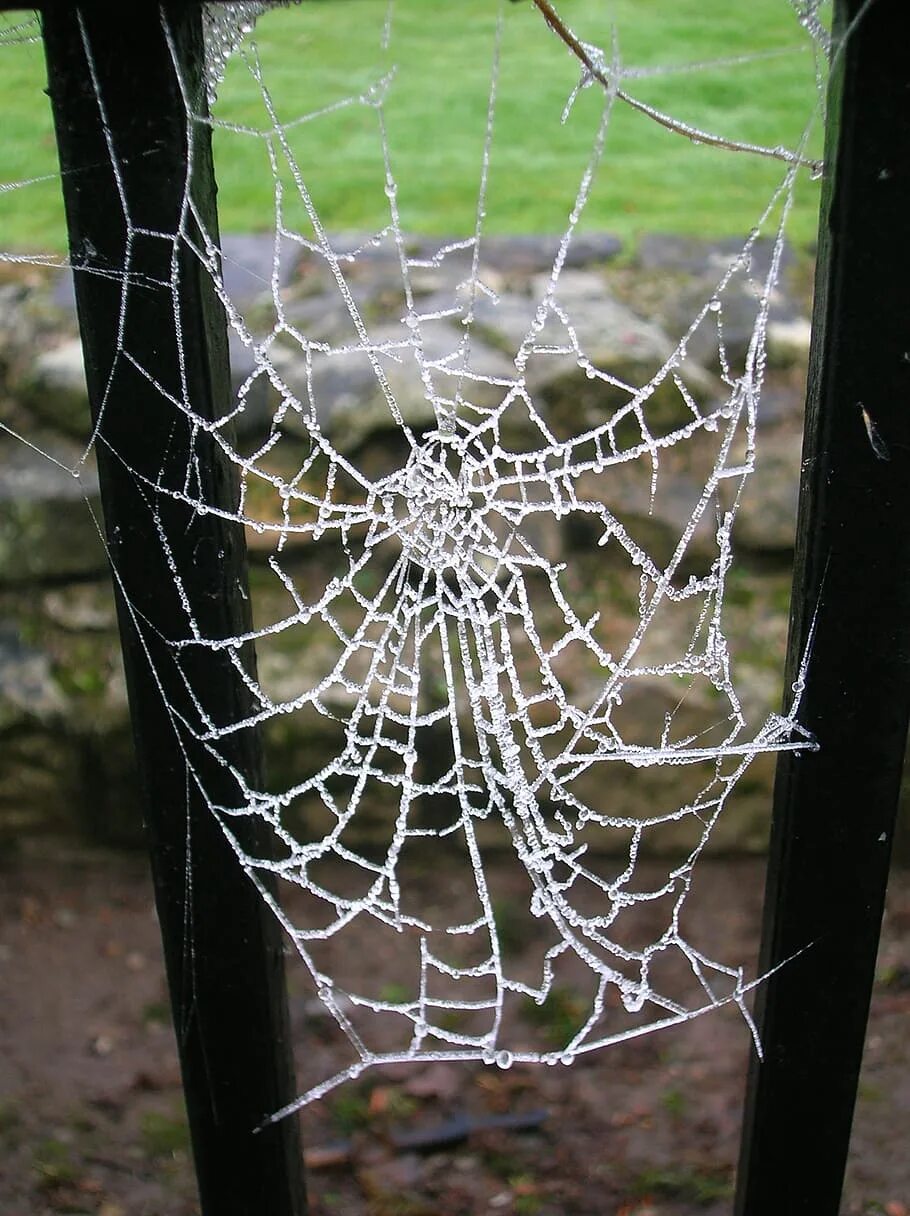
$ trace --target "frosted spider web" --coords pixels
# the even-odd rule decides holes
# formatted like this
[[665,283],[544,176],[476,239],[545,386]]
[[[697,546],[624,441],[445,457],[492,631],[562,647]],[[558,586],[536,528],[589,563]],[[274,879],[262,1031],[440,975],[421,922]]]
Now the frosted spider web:
[[[485,260],[488,182],[494,162],[502,6],[495,40],[474,231],[431,248],[406,236],[387,100],[396,82],[393,4],[382,30],[382,64],[365,88],[290,118],[272,94],[249,31],[259,5],[220,6],[209,20],[211,97],[217,92],[229,53],[237,52],[259,98],[258,124],[187,113],[189,135],[210,121],[220,136],[258,140],[273,175],[274,266],[262,304],[245,314],[228,289],[216,240],[184,230],[163,236],[192,246],[212,277],[233,334],[251,369],[214,434],[240,473],[237,515],[269,577],[250,636],[213,640],[202,635],[187,604],[187,636],[171,643],[178,666],[185,650],[228,650],[257,707],[251,718],[199,731],[204,744],[247,726],[294,724],[332,742],[280,788],[253,788],[236,772],[237,804],[209,804],[278,917],[322,1004],[350,1046],[351,1065],[316,1081],[281,1117],[377,1064],[422,1060],[567,1063],[600,1047],[734,1003],[753,1032],[744,966],[714,959],[684,935],[685,907],[696,865],[744,773],[761,755],[812,746],[798,722],[799,684],[786,715],[753,712],[739,688],[724,621],[737,509],[760,454],[757,437],[769,313],[795,188],[820,167],[803,151],[821,104],[807,112],[804,143],[788,150],[727,141],[635,100],[636,73],[619,56],[540,21],[541,38],[561,37],[579,61],[579,89],[599,90],[603,103],[549,269],[519,310]],[[634,380],[602,339],[614,322],[608,300],[596,322],[571,260],[617,109],[630,105],[677,136],[780,163],[779,184],[685,328]],[[370,114],[383,163],[385,223],[359,243],[337,238],[311,192],[291,132],[347,106]],[[586,993],[586,1010],[558,1049],[529,1042],[514,1013],[524,1002],[543,1006],[567,976]],[[700,473],[672,544],[657,543],[624,498],[657,504],[680,457]],[[592,598],[560,538],[577,531],[638,603],[634,622]],[[745,282],[755,285],[756,319],[744,360],[729,358],[725,341],[726,299]],[[828,47],[819,3],[793,1],[794,36],[803,40],[821,91]],[[396,297],[377,316],[359,298],[358,271],[381,256],[396,266]],[[292,256],[337,304],[334,330],[286,287],[282,266]],[[247,856],[233,835],[232,821],[250,814],[271,825],[275,856]],[[686,845],[658,884],[641,881],[641,860],[669,837]],[[444,862],[459,869],[464,888],[450,910],[431,876]],[[717,371],[708,373],[687,354],[690,344],[707,331],[717,349]],[[516,876],[506,895],[498,894],[489,859],[507,854]],[[657,689],[667,709],[643,723],[634,706]],[[493,352],[485,338],[506,319],[513,345]],[[239,656],[250,640],[260,648],[260,675],[252,675]],[[304,655],[305,680],[277,660],[288,651]],[[509,916],[520,921],[521,961],[504,931]],[[365,388],[348,403],[339,389],[342,371]],[[245,426],[265,398],[271,413],[259,430]],[[207,512],[189,474],[182,501]],[[381,452],[363,440],[380,414]],[[271,893],[266,875],[279,879],[281,902]]]

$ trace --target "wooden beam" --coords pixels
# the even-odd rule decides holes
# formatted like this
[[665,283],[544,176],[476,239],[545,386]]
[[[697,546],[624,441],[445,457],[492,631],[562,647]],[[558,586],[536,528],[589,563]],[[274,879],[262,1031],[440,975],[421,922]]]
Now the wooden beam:
[[[295,1096],[284,984],[282,935],[210,806],[243,808],[245,788],[262,788],[258,734],[249,728],[203,743],[207,719],[221,725],[242,720],[251,710],[251,694],[231,659],[256,673],[251,646],[218,650],[181,641],[234,638],[250,629],[244,533],[230,516],[239,503],[236,471],[206,425],[224,415],[231,401],[225,316],[208,273],[178,231],[200,238],[183,209],[189,191],[208,232],[218,238],[209,126],[189,125],[181,83],[197,113],[205,108],[203,33],[196,4],[93,0],[78,9],[69,3],[45,3],[42,24],[90,400],[93,414],[106,535],[118,587],[118,610],[157,900],[202,1207],[205,1216],[298,1216],[305,1210],[301,1152],[294,1118],[256,1131],[263,1119]],[[246,816],[226,821],[245,853],[267,856],[271,845],[262,820]]]
[[905,0],[837,0],[835,32],[838,48],[830,89],[827,147],[791,625],[787,688],[791,690],[807,652],[809,663],[799,719],[816,737],[819,751],[782,754],[778,766],[760,968],[765,972],[780,967],[759,989],[757,1017],[765,1058],[750,1069],[736,1204],[736,1216],[838,1216],[886,890],[910,707],[910,68],[910,9]]

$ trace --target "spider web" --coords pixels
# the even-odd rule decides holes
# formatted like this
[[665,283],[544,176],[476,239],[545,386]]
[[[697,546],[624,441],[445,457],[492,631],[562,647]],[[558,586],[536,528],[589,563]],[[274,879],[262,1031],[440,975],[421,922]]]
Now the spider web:
[[[755,1037],[744,966],[714,959],[685,936],[685,906],[697,864],[742,775],[759,755],[812,746],[798,722],[799,686],[786,716],[751,712],[725,632],[725,601],[738,505],[758,459],[757,422],[765,374],[768,319],[796,183],[819,168],[802,152],[821,104],[807,114],[804,144],[789,150],[738,145],[637,102],[630,92],[639,76],[618,54],[575,39],[580,85],[566,100],[567,121],[579,89],[599,90],[602,104],[552,263],[519,309],[487,264],[485,240],[505,7],[495,33],[474,229],[455,241],[416,242],[405,233],[387,98],[395,87],[394,5],[389,4],[377,69],[366,87],[312,112],[287,116],[272,95],[250,31],[260,5],[217,6],[208,17],[211,98],[234,51],[259,99],[256,124],[186,112],[190,136],[210,121],[221,138],[256,139],[268,158],[273,184],[274,265],[265,298],[245,313],[228,288],[217,242],[187,227],[168,238],[192,246],[210,273],[249,372],[215,434],[241,476],[238,513],[269,581],[255,600],[255,629],[244,638],[206,639],[187,610],[187,637],[172,644],[177,664],[186,650],[227,649],[254,697],[253,717],[202,730],[203,743],[256,723],[284,724],[335,742],[279,788],[252,789],[237,773],[238,802],[210,807],[229,835],[235,818],[254,814],[270,826],[276,847],[269,856],[237,855],[279,917],[321,1003],[350,1045],[351,1065],[314,1083],[280,1118],[375,1064],[430,1059],[565,1063],[605,1045],[735,1003]],[[629,105],[683,139],[720,142],[733,155],[771,156],[780,162],[780,179],[751,232],[678,336],[634,379],[608,348],[609,303],[595,323],[571,259],[617,111]],[[385,223],[361,242],[338,238],[315,200],[291,133],[344,107],[370,113],[383,165]],[[568,974],[586,994],[586,1008],[558,1049],[530,1042],[514,1012],[523,1004],[545,1005]],[[583,535],[590,553],[638,603],[635,623],[592,598],[561,537]],[[683,459],[702,479],[682,510],[673,543],[657,542],[628,499],[655,505],[676,489],[670,473]],[[746,282],[754,287],[757,317],[744,360],[727,354],[726,302]],[[810,47],[821,94],[828,46],[819,3],[791,0],[796,34]],[[358,270],[379,257],[396,266],[396,298],[377,315],[360,298]],[[338,305],[331,328],[286,287],[285,262],[293,257]],[[642,880],[641,858],[659,849],[668,829],[689,842],[658,884]],[[463,875],[456,916],[425,876],[444,859]],[[717,373],[707,374],[687,353],[706,333],[716,353]],[[271,656],[306,652],[306,679],[291,680]],[[634,706],[658,688],[669,708],[643,723]],[[516,878],[503,899],[489,861],[506,855]],[[249,641],[260,647],[260,676],[252,676],[239,656]],[[492,352],[486,338],[498,326],[513,335],[511,350]],[[343,373],[365,388],[348,403],[339,391]],[[520,922],[520,953],[504,928],[508,914]],[[208,511],[188,475],[185,501]],[[382,444],[362,441],[379,416]],[[269,401],[265,425],[245,424]],[[280,903],[260,879],[278,878]]]

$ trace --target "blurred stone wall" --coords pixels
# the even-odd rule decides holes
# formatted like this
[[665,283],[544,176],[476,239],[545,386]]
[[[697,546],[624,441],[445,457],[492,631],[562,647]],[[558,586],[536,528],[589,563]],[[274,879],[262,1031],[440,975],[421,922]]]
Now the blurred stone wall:
[[[89,429],[82,362],[69,279],[32,268],[0,280],[0,422],[35,445],[35,449],[0,430],[0,845],[45,832],[108,844],[132,845],[141,839],[139,805],[109,576],[97,526],[100,511],[91,455],[77,480],[67,470],[79,464]],[[727,626],[748,700],[765,712],[779,708],[799,468],[804,382],[809,336],[811,261],[787,249],[768,333],[769,374],[761,414],[759,474],[747,488],[735,535],[738,564],[729,582]],[[576,240],[559,284],[586,351],[631,382],[666,357],[741,245],[661,236],[646,238],[631,258],[611,236],[591,235]],[[516,339],[522,337],[555,253],[555,239],[489,238],[483,248],[484,278],[500,295],[496,308],[479,301],[472,361],[481,373],[509,375]],[[332,441],[373,472],[396,454],[389,415],[367,361],[354,354],[331,360],[331,380],[317,386],[327,405],[321,422]],[[282,290],[288,317],[330,341],[347,321],[338,294],[306,256],[287,253]],[[660,477],[674,480],[655,506],[632,478],[622,488],[625,511],[646,521],[655,544],[678,540],[689,486],[703,482],[680,448],[668,453]],[[555,531],[535,539],[550,560],[582,563],[591,599],[616,614],[637,615],[637,600],[589,546],[590,537]],[[738,791],[738,813],[718,827],[721,848],[759,850],[765,843],[773,763],[761,756]],[[272,238],[237,237],[225,239],[227,290],[249,317],[272,273]],[[382,317],[397,307],[402,285],[395,256],[380,250],[351,264],[350,284],[361,309],[381,339]],[[571,365],[537,387],[557,428],[609,407]],[[267,728],[268,763],[277,785],[336,745],[333,738],[296,737],[289,721],[280,717]],[[318,630],[304,648],[266,638],[258,660],[271,688],[300,686],[319,665]],[[745,280],[724,295],[724,337],[730,359],[743,360],[751,337],[758,295]],[[695,335],[683,370],[688,389],[702,401],[719,391],[716,347]],[[242,441],[254,442],[271,420],[271,389],[264,377],[254,379],[242,419]],[[404,418],[417,429],[434,421],[418,380],[391,381]],[[643,688],[627,712],[660,721],[666,710],[664,690]],[[278,343],[272,354],[287,383],[304,383],[301,354]],[[235,387],[256,372],[249,352],[238,341],[231,346]],[[414,288],[428,311],[441,278],[414,274]],[[254,592],[264,557],[259,537],[250,535]],[[311,546],[285,555],[302,569],[318,558]],[[468,269],[447,258],[450,291]],[[771,245],[757,245],[753,260],[767,265]],[[433,241],[417,251],[432,257]]]

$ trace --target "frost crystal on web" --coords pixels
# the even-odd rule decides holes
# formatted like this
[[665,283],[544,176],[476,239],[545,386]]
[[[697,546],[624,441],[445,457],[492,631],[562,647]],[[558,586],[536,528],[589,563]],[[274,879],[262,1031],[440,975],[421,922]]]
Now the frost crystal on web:
[[218,89],[224,77],[225,66],[247,34],[252,32],[257,18],[268,6],[253,0],[242,0],[242,2],[207,5],[203,7],[204,32],[206,49],[206,80],[209,103],[214,103]]
[[[261,565],[251,637],[205,638],[188,612],[186,637],[172,640],[174,662],[202,649],[227,650],[255,698],[253,718],[203,728],[207,742],[256,722],[320,741],[280,786],[253,789],[236,773],[237,801],[210,807],[229,835],[237,816],[256,815],[270,826],[275,848],[268,856],[237,855],[253,880],[277,877],[281,902],[262,884],[321,1001],[350,1043],[350,1067],[312,1084],[298,1106],[375,1063],[421,1059],[569,1062],[583,1052],[735,1002],[751,1026],[743,967],[711,958],[685,936],[685,905],[696,865],[740,778],[758,756],[810,744],[795,715],[759,714],[739,688],[724,621],[738,506],[758,458],[757,419],[766,366],[766,329],[794,187],[811,163],[801,152],[716,141],[738,153],[779,156],[779,183],[750,233],[672,342],[652,326],[629,327],[625,310],[607,296],[592,310],[589,278],[572,269],[572,255],[614,118],[636,76],[618,56],[582,41],[581,85],[601,91],[603,102],[575,197],[567,201],[550,265],[521,296],[487,260],[487,192],[499,89],[494,51],[475,230],[445,243],[405,235],[387,99],[396,82],[388,63],[365,88],[312,113],[285,117],[252,44],[239,51],[261,106],[257,124],[186,114],[190,135],[211,120],[219,136],[260,140],[273,175],[274,265],[263,301],[245,314],[233,298],[214,235],[199,242],[188,225],[169,239],[193,244],[226,308],[235,362],[248,371],[215,436],[240,473],[238,514]],[[339,238],[315,201],[291,131],[347,105],[371,113],[383,167],[387,222],[362,242]],[[569,975],[588,1005],[558,1049],[529,1041],[514,1016],[521,1003],[543,1003]],[[210,93],[259,4],[209,17]],[[742,359],[726,348],[727,300],[753,286],[756,318]],[[363,270],[378,260],[395,267],[396,290],[378,302],[366,297]],[[792,3],[800,34],[817,52],[825,37],[816,4]],[[639,862],[672,844],[680,852],[659,883],[643,881]],[[431,876],[443,860],[461,873],[456,917]],[[647,521],[671,495],[679,532],[657,538]],[[511,858],[509,889],[499,890],[487,861]],[[189,468],[183,498],[200,512],[209,509]],[[381,37],[394,61],[395,27],[390,5]],[[251,639],[261,652],[257,676],[240,657]],[[640,119],[669,126],[665,113],[635,103]],[[592,587],[625,599],[624,612],[592,597]],[[710,371],[689,354],[694,346],[716,352]],[[288,286],[285,264],[294,258],[305,286]],[[672,119],[677,139],[706,134]],[[665,706],[656,717],[639,713],[642,704]]]

